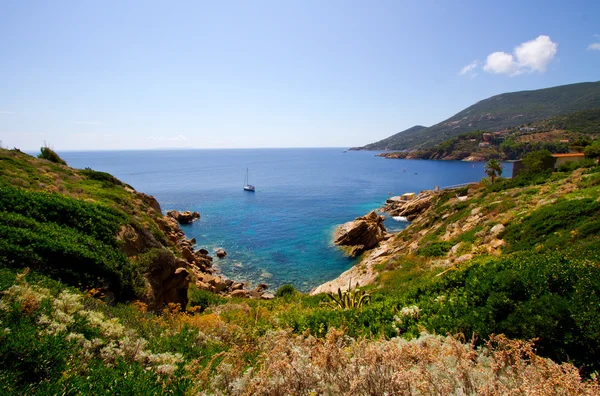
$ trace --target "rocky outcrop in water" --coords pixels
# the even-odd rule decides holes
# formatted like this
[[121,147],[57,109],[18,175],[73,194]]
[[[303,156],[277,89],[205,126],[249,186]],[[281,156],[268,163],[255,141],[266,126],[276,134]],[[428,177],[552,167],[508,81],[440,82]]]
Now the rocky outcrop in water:
[[382,209],[383,211],[388,213],[394,217],[399,216],[406,217],[407,220],[412,221],[427,210],[431,206],[435,193],[432,191],[421,191],[414,199],[407,201],[400,200],[399,197],[394,197],[387,200],[386,204]]
[[356,218],[354,221],[348,222],[342,225],[335,231],[334,238],[334,243],[341,246],[345,246],[349,247],[348,253],[354,257],[366,250],[376,247],[380,242],[386,238],[386,230],[383,223],[385,217],[378,215],[373,211],[365,216]]
[[167,216],[171,217],[178,221],[181,224],[189,224],[198,219],[200,219],[200,215],[198,212],[194,212],[188,211],[180,212],[176,210],[171,210],[167,212]]

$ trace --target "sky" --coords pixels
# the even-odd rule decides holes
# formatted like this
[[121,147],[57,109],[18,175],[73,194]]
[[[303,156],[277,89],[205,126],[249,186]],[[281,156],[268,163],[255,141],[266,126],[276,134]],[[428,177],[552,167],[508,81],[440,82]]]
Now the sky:
[[371,143],[418,124],[434,125],[480,100],[501,93],[600,80],[600,0],[415,1],[289,0],[265,1],[130,1],[35,1],[21,0],[0,2],[0,140],[3,147],[36,150],[45,143],[57,151],[174,148],[341,147],[351,147]]

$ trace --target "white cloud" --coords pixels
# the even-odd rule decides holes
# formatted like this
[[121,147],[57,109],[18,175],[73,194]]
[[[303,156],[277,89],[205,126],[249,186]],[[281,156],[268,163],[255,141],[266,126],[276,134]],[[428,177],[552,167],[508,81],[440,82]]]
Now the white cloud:
[[548,64],[554,57],[557,51],[558,44],[552,42],[549,36],[541,35],[535,39],[522,44],[514,49],[515,54],[520,67],[525,69],[530,72],[535,71],[544,72]]
[[588,49],[591,50],[600,50],[600,42],[596,43],[593,43],[588,46]]
[[514,74],[517,69],[514,57],[510,54],[503,52],[494,52],[488,56],[485,64],[483,70],[491,73],[502,74]]
[[10,111],[0,111],[0,114],[15,114],[14,112]]
[[479,61],[475,60],[473,62],[465,66],[460,70],[458,74],[460,75],[464,75],[472,72],[478,67],[479,63]]
[[550,62],[556,54],[558,45],[551,40],[549,36],[541,35],[535,39],[518,45],[511,54],[504,52],[495,52],[489,55],[484,66],[484,70],[490,73],[501,74],[506,74],[512,76],[518,75],[523,73],[540,72],[544,72]]

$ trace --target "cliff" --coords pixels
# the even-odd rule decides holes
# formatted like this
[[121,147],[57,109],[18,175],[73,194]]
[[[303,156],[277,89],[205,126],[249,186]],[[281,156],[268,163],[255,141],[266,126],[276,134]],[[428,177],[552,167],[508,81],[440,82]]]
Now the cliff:
[[[27,268],[60,280],[65,283],[103,295],[110,301],[141,300],[152,309],[159,309],[171,303],[179,304],[184,310],[188,302],[188,290],[190,283],[205,290],[225,294],[244,288],[238,282],[232,290],[233,282],[213,273],[212,259],[204,249],[195,252],[195,241],[188,241],[177,222],[190,222],[200,217],[198,213],[178,213],[174,216],[163,215],[160,205],[153,197],[140,192],[109,174],[88,169],[76,170],[63,163],[32,157],[19,151],[1,149],[0,154],[0,215],[2,222],[0,229],[0,265],[14,268]],[[210,277],[211,282],[203,282]]]

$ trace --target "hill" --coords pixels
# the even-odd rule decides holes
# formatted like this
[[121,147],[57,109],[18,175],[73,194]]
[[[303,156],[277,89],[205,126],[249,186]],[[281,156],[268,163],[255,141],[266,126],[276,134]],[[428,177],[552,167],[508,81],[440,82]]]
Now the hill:
[[439,143],[432,147],[410,151],[390,152],[379,154],[379,156],[389,158],[426,159],[457,160],[484,161],[490,159],[513,160],[520,159],[527,153],[538,150],[547,150],[554,153],[580,152],[595,139],[600,138],[600,108],[595,108],[531,123],[493,133],[486,133],[479,131],[464,133]]
[[383,140],[355,149],[378,150],[400,150],[429,148],[438,143],[466,132],[478,130],[493,132],[578,111],[600,107],[600,82],[589,82],[566,85],[543,89],[500,94],[478,102],[444,121],[430,127],[416,131],[411,129],[398,133]]
[[[599,394],[600,388],[595,373],[600,367],[600,265],[600,166],[489,183],[481,182],[458,191],[431,192],[429,204],[402,233],[387,236],[380,246],[366,253],[356,272],[375,271],[374,283],[348,293],[304,295],[289,285],[280,287],[273,299],[251,299],[205,292],[192,285],[187,290],[188,304],[164,304],[161,311],[149,309],[147,275],[150,268],[169,275],[172,268],[158,257],[185,257],[177,228],[160,225],[165,220],[154,200],[108,174],[87,169],[78,171],[62,164],[34,158],[14,150],[0,150],[0,394],[221,394],[244,395],[326,394],[370,395],[375,394]],[[188,262],[191,277],[200,276]]]
[[393,149],[399,145],[397,144],[401,144],[402,140],[413,135],[417,134],[423,130],[428,128],[420,125],[416,125],[380,141],[375,143],[369,144],[363,147],[357,148],[351,148],[351,150],[355,150],[359,149],[366,150],[388,150]]

